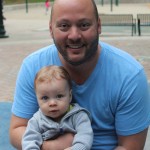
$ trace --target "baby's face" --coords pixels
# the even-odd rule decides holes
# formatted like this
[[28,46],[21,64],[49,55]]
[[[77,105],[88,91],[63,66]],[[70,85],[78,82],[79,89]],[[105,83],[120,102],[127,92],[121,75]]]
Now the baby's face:
[[43,82],[38,84],[36,88],[36,92],[39,105],[40,108],[44,115],[48,116],[57,121],[58,120],[66,113],[69,107],[70,101],[71,103],[72,96],[72,92],[69,86],[67,81],[64,79],[54,79],[54,80],[49,82],[47,81]]

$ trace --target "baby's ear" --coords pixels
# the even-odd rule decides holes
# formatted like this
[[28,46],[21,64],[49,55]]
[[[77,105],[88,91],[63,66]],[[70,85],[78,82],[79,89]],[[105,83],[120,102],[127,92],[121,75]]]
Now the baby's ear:
[[72,89],[70,89],[70,104],[72,100]]

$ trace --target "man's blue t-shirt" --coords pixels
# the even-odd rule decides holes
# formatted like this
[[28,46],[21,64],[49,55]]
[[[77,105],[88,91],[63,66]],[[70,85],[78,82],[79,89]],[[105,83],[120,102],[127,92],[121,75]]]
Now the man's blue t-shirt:
[[[81,106],[87,109],[91,113],[92,119],[92,127],[94,131],[94,138],[92,150],[111,150],[115,148],[117,144],[117,135],[128,136],[142,131],[149,126],[150,122],[150,101],[146,76],[143,67],[131,56],[125,52],[118,49],[105,43],[100,42],[101,48],[101,52],[97,64],[92,73],[83,85],[78,85],[73,82],[73,99]],[[55,45],[51,45],[40,50],[30,55],[26,58],[24,60],[18,75],[15,94],[14,99],[14,103],[12,109],[12,113],[18,117],[30,119],[33,115],[38,109],[38,105],[34,90],[34,79],[36,74],[42,67],[50,65],[62,65],[58,55],[58,52]]]

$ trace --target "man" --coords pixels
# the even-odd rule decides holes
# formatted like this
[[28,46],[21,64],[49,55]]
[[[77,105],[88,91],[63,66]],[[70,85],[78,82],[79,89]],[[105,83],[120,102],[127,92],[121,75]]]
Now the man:
[[[94,138],[92,150],[113,150],[111,149],[120,150],[143,150],[144,145],[147,133],[147,129],[150,123],[150,105],[147,81],[143,67],[133,58],[128,54],[120,50],[105,43],[99,42],[99,35],[101,32],[101,27],[100,20],[98,17],[98,13],[94,1],[90,0],[56,0],[52,8],[50,25],[49,25],[51,34],[55,44],[40,50],[30,55],[24,60],[18,76],[12,112],[12,116],[10,128],[10,136],[11,142],[16,148],[21,149],[21,140],[27,125],[28,121],[38,109],[38,105],[34,91],[34,87],[33,83],[36,73],[43,67],[49,65],[60,65],[64,66],[71,76],[73,83],[73,100],[83,107],[89,110],[92,116],[92,126],[94,133]],[[44,142],[41,149],[57,150],[64,149],[71,146],[74,136],[72,133],[67,133],[52,141],[48,141]]]

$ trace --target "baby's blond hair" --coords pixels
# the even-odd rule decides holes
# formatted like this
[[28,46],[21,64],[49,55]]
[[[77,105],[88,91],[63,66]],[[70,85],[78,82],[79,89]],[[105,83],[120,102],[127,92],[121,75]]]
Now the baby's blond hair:
[[60,80],[60,79],[64,79],[68,82],[70,89],[72,89],[71,80],[71,78],[69,74],[63,66],[58,66],[52,65],[54,66],[48,66],[44,67],[37,73],[35,78],[34,83],[35,91],[36,89],[36,87],[38,83],[41,83],[47,81],[49,82],[53,80],[54,78]]

